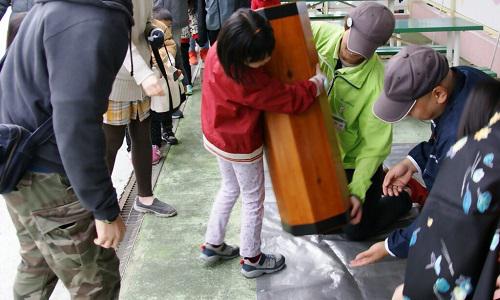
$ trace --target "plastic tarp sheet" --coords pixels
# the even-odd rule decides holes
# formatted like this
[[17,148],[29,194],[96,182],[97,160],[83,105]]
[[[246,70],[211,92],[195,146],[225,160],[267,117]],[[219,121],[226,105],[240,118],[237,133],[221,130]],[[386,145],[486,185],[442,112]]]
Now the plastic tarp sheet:
[[[367,266],[355,268],[350,267],[349,263],[358,253],[367,249],[374,243],[384,239],[391,229],[377,237],[363,242],[354,242],[346,240],[343,234],[321,235],[313,235],[298,237],[293,236],[282,229],[279,214],[268,171],[266,170],[266,188],[265,215],[262,233],[263,251],[269,253],[280,253],[285,256],[287,264],[286,269],[278,273],[257,278],[257,299],[261,300],[268,299],[337,299],[341,300],[376,299],[391,299],[394,289],[403,282],[405,265],[405,260],[389,257],[385,258],[381,261]],[[391,165],[406,155],[408,149],[411,145],[393,146],[393,151],[386,164]],[[405,226],[419,212],[414,208],[406,218],[395,224],[393,228]]]

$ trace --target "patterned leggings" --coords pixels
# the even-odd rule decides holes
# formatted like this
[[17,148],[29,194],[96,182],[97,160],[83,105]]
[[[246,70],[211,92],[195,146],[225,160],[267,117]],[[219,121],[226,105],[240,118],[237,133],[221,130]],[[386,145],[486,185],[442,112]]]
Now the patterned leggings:
[[244,257],[254,257],[260,254],[262,221],[263,221],[264,211],[263,203],[265,198],[264,175],[263,163],[262,159],[250,164],[232,163],[219,158],[218,159],[219,166],[222,178],[222,183],[213,205],[207,228],[206,237],[206,242],[215,245],[223,244],[226,231],[226,227],[233,207],[241,192],[242,196],[242,207],[240,241],[240,255]]

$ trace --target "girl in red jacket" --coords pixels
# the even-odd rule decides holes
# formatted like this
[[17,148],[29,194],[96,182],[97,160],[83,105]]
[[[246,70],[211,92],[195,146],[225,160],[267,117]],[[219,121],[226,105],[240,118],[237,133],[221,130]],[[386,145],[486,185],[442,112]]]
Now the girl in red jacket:
[[[219,35],[217,43],[210,49],[206,59],[202,90],[202,106],[201,117],[205,148],[217,156],[222,180],[221,187],[216,197],[208,223],[205,240],[200,257],[208,266],[221,259],[225,260],[237,257],[239,253],[243,257],[241,273],[246,277],[251,278],[281,270],[285,265],[285,258],[279,254],[261,254],[261,232],[263,216],[264,187],[263,152],[263,111],[286,113],[299,113],[305,111],[323,90],[323,75],[319,72],[311,79],[290,84],[284,84],[268,75],[262,68],[270,59],[275,43],[272,29],[267,21],[256,12],[246,9],[241,9],[234,13],[224,25]],[[242,214],[240,239],[241,249],[224,243],[226,227],[232,209],[241,191],[242,197]]]
[[275,5],[279,5],[281,1],[279,0],[252,0],[251,3],[251,8],[253,9],[257,9],[261,8]]

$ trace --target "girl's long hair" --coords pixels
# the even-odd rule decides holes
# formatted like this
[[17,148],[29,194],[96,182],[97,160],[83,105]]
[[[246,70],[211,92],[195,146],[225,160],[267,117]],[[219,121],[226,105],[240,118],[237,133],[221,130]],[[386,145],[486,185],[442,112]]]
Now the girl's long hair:
[[247,64],[253,62],[261,61],[271,55],[275,45],[273,30],[268,21],[257,12],[247,9],[239,9],[224,23],[217,39],[217,54],[220,62],[226,74],[238,83],[242,83],[245,71],[249,68]]
[[470,94],[463,112],[461,118],[457,136],[459,139],[464,136],[473,134],[488,124],[489,121],[495,112],[500,112],[500,82],[495,80],[479,82],[473,89]]

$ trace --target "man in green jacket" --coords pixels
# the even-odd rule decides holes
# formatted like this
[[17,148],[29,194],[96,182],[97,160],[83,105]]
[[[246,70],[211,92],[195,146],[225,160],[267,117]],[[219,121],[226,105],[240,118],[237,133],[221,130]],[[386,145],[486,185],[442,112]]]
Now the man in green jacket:
[[346,19],[344,28],[326,22],[316,22],[312,24],[313,36],[320,59],[321,68],[331,83],[328,93],[332,116],[336,125],[342,162],[348,179],[352,205],[351,216],[354,220],[343,230],[351,240],[362,240],[374,235],[391,224],[412,207],[409,195],[405,193],[398,197],[381,197],[382,193],[383,172],[382,163],[391,151],[392,133],[391,125],[381,121],[373,115],[372,109],[383,88],[384,66],[375,52],[376,48],[386,43],[392,34],[395,26],[394,16],[386,6],[377,3],[365,2],[352,10]]

